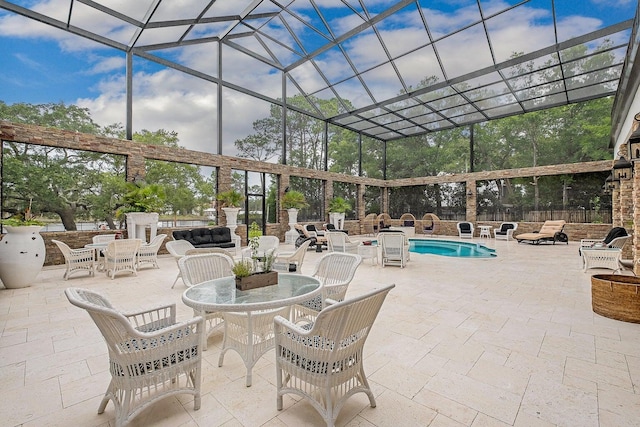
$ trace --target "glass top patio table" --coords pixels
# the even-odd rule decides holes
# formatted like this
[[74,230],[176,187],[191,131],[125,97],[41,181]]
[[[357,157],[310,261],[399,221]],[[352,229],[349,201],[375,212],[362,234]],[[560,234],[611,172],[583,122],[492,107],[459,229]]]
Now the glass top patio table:
[[236,289],[234,276],[226,277],[205,282],[191,287],[183,293],[182,300],[188,306],[200,311],[212,312],[219,311],[250,311],[270,309],[279,307],[288,306],[311,299],[320,293],[321,287],[319,280],[313,277],[299,274],[278,273],[278,284],[244,291]]
[[[247,370],[246,386],[252,386],[252,368],[262,355],[274,347],[273,318],[278,315],[288,317],[289,306],[312,299],[320,295],[322,288],[320,281],[314,277],[297,274],[278,273],[278,284],[242,291],[236,289],[234,276],[226,277],[209,281],[193,286],[185,291],[182,296],[183,303],[194,309],[195,314],[203,316],[207,313],[224,312],[224,339],[217,366],[222,367],[225,352],[230,349],[236,351],[243,360]],[[207,333],[202,338],[207,339]]]

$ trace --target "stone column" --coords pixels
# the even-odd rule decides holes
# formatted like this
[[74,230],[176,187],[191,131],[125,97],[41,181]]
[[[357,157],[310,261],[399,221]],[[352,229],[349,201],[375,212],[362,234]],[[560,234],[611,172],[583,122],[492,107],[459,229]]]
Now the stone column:
[[383,187],[382,189],[381,187],[381,213],[388,213],[389,211],[389,190],[387,187]]
[[[472,180],[466,182],[466,221],[470,222],[475,223],[477,218],[477,205],[476,207],[477,199],[477,194],[476,181]],[[471,195],[469,192],[470,189]]]
[[640,269],[638,266],[637,262],[640,255],[640,208],[635,210],[635,203],[640,197],[640,161],[635,161],[633,164],[632,191],[633,226],[631,230],[627,230],[629,233],[633,233],[632,240],[632,251],[631,255],[634,262],[634,272],[636,275],[640,274]]
[[286,210],[282,208],[281,201],[284,194],[285,190],[290,184],[290,175],[286,174],[279,175],[278,186],[278,194],[277,207],[278,211],[279,233],[279,237],[282,241],[285,236],[285,232],[289,229],[288,222],[288,214]]
[[357,184],[357,203],[356,207],[357,211],[356,214],[356,218],[358,221],[359,226],[358,231],[359,229],[359,234],[364,234],[364,227],[363,220],[365,217],[365,203],[364,199],[366,187],[364,184]]
[[144,180],[146,176],[145,159],[141,154],[134,153],[127,156],[126,165],[126,173],[127,181],[132,182],[140,180]]
[[324,187],[325,191],[324,192],[324,215],[323,217],[325,222],[330,222],[328,218],[329,210],[329,205],[334,197],[333,188],[334,181],[330,179],[324,181]]

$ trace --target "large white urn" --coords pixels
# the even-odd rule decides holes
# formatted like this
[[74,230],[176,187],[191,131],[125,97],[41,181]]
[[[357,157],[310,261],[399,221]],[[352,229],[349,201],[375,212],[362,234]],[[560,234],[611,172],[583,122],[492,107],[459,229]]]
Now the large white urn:
[[298,209],[294,208],[287,209],[288,215],[288,223],[290,228],[285,234],[285,244],[294,244],[299,234],[298,233],[295,228],[295,226],[297,223]]
[[41,270],[45,261],[45,257],[46,251],[44,241],[39,232],[42,228],[41,226],[6,226],[5,224],[4,228],[7,233],[0,242],[0,278],[6,289],[13,289],[26,287],[33,283],[36,277]]
[[338,229],[342,230],[344,227],[345,213],[343,212],[331,212],[329,213],[330,223],[332,224]]
[[232,235],[234,234],[237,227],[237,219],[240,209],[241,208],[235,207],[224,207],[221,209],[225,212],[226,220],[226,225],[230,230]]

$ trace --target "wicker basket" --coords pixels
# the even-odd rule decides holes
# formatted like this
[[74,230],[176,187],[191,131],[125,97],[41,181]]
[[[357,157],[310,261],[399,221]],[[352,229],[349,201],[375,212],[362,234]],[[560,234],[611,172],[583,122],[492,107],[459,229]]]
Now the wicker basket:
[[592,307],[594,312],[606,317],[627,322],[640,323],[640,277],[620,275],[594,275],[591,277],[592,291]]

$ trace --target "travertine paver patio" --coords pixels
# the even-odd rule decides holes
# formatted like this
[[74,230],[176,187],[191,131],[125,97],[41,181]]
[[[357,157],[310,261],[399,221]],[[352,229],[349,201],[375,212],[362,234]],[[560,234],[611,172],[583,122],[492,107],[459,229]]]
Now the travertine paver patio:
[[[381,284],[397,284],[384,305],[365,348],[365,367],[377,399],[377,408],[370,408],[365,394],[355,395],[341,412],[337,424],[353,426],[640,426],[640,325],[611,320],[592,313],[590,303],[590,276],[599,270],[583,271],[577,243],[534,246],[512,242],[487,240],[497,251],[498,259],[461,259],[414,254],[406,269],[362,263],[347,294],[354,295]],[[69,304],[62,292],[68,286],[86,287],[106,293],[123,310],[176,301],[181,319],[193,315],[180,299],[184,287],[181,282],[171,289],[177,268],[173,258],[161,257],[159,270],[141,270],[137,277],[119,276],[114,281],[99,273],[95,278],[77,276],[68,281],[62,280],[62,268],[47,268],[39,275],[37,284],[21,290],[0,290],[0,368],[3,397],[0,401],[0,424],[7,426],[113,426],[113,404],[100,416],[96,410],[109,381],[106,345],[87,313]],[[254,371],[253,387],[245,388],[244,365],[235,353],[229,352],[221,369],[216,365],[222,336],[211,337],[204,359],[202,409],[194,411],[190,396],[171,397],[140,414],[131,426],[283,426],[322,425],[322,420],[308,403],[287,397],[284,411],[276,411],[274,351],[262,358]],[[310,273],[319,254],[309,251],[303,270]]]

